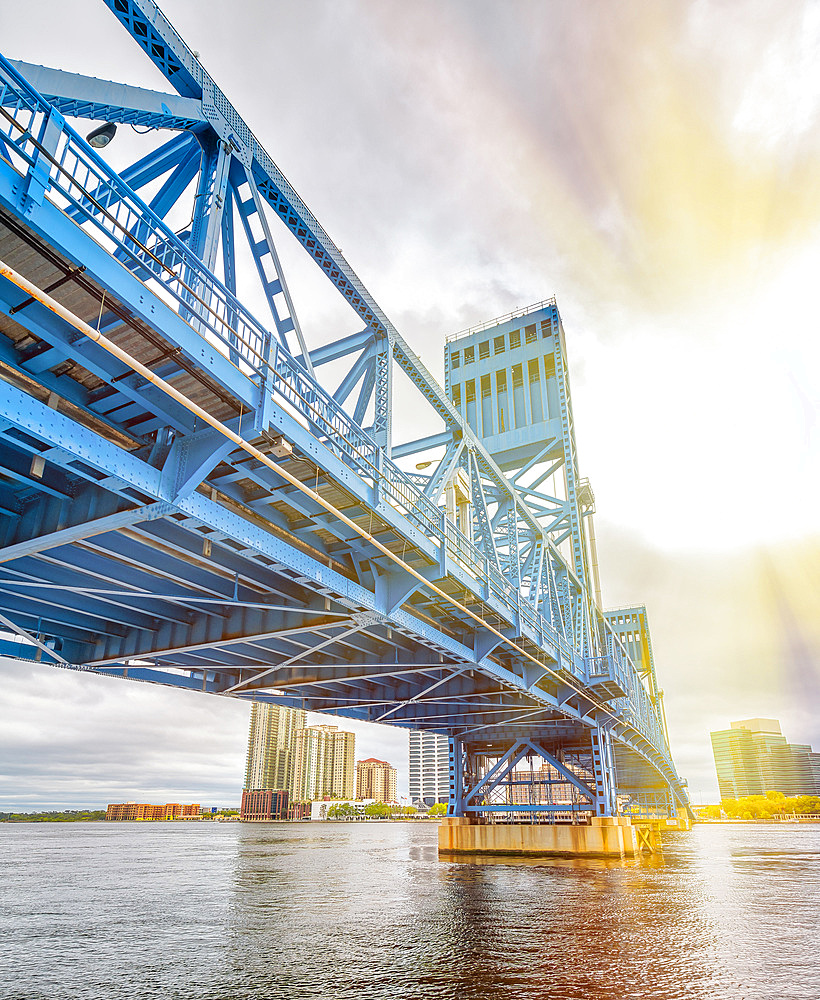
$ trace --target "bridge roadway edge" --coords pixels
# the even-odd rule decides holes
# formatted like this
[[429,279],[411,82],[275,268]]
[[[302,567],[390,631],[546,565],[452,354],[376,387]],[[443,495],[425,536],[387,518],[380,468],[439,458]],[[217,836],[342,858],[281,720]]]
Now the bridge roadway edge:
[[[420,631],[438,646],[472,667],[493,672],[502,681],[526,692],[521,678],[487,658],[473,662],[470,648],[428,625],[401,608],[387,612],[379,606],[374,593],[199,493],[175,499],[163,484],[161,472],[99,437],[93,431],[72,426],[71,420],[4,381],[0,381],[0,412],[8,415],[5,419],[62,454],[52,454],[51,460],[69,466],[78,459],[119,480],[124,485],[144,492],[216,531],[221,532],[297,574],[309,576],[319,587],[333,593],[339,601],[358,611],[370,611],[390,621],[398,628]],[[85,664],[113,675],[126,668],[107,668],[104,661]],[[538,692],[545,704],[560,710],[557,700],[542,692]],[[578,719],[578,714],[564,707],[566,717]],[[207,689],[219,694],[219,687],[209,685]]]

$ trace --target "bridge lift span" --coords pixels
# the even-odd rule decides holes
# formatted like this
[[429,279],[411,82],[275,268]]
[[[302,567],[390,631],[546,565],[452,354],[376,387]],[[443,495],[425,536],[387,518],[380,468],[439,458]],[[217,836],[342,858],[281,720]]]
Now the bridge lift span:
[[[594,495],[578,469],[564,329],[553,299],[448,339],[445,349],[446,386],[438,385],[192,51],[151,0],[103,0],[175,91],[163,93],[0,59],[0,627],[7,632],[1,651],[69,668],[446,734],[451,746],[451,816],[543,820],[624,813],[672,816],[689,811],[686,790],[671,758],[644,607],[602,610],[593,527]],[[277,249],[294,238],[338,291],[351,319],[348,330],[323,330],[308,347]],[[413,441],[393,425],[393,376],[401,369],[438,430]],[[149,128],[145,155],[117,173],[99,151],[122,123]],[[521,763],[541,759],[540,781],[570,794],[521,794]],[[263,316],[253,315],[236,294],[245,264],[255,273]],[[83,139],[77,118],[101,123]]]

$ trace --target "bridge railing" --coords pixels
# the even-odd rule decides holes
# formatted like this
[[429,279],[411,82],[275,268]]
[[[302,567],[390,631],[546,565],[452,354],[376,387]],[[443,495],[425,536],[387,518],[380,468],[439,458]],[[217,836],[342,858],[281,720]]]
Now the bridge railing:
[[267,360],[268,331],[204,265],[188,247],[88,145],[1,55],[0,58],[0,152],[17,168],[47,182],[46,196],[125,266],[135,272],[152,291],[183,316],[195,316],[197,327],[217,349],[246,372],[259,369]]
[[[37,198],[37,183],[42,184],[42,194],[140,280],[244,374],[261,385],[268,385],[276,401],[382,496],[388,504],[436,545],[443,547],[454,564],[479,584],[485,580],[491,596],[503,606],[511,620],[518,620],[563,652],[565,662],[581,680],[586,674],[575,650],[554,625],[493,567],[478,548],[414,482],[410,476],[382,454],[377,444],[309,374],[188,247],[91,148],[0,54],[0,155],[27,179],[32,198]],[[623,707],[624,716],[659,747],[664,745],[658,720],[632,662],[616,649],[610,650],[630,690]]]

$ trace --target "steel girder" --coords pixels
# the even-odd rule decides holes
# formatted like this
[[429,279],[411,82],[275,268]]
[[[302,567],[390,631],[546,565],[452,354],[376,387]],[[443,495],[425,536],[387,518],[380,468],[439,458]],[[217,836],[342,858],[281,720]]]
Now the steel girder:
[[[588,730],[606,726],[612,740],[684,799],[655,710],[616,633],[603,622],[593,629],[583,560],[568,565],[539,518],[555,498],[517,490],[383,314],[304,204],[154,4],[114,0],[109,4],[180,92],[184,107],[137,88],[102,93],[83,78],[45,70],[40,83],[55,99],[51,106],[7,63],[0,62],[5,123],[0,133],[0,201],[9,237],[36,247],[74,303],[104,331],[154,346],[153,371],[197,391],[227,424],[268,441],[286,438],[302,473],[341,501],[359,528],[352,529],[263,466],[198,428],[186,412],[4,281],[0,293],[16,322],[0,340],[2,463],[0,482],[4,599],[19,631],[49,637],[39,655],[96,670],[449,732],[488,748],[527,733],[547,747],[559,724],[583,745]],[[270,204],[366,324],[364,330],[309,351],[303,341],[262,205]],[[60,112],[126,122],[130,113],[167,115],[154,126],[187,129],[116,177],[65,124]],[[421,442],[394,445],[391,426],[391,360],[401,365],[444,422],[444,431]],[[274,337],[236,299],[233,211],[244,225],[272,313]],[[450,524],[434,499],[459,466],[467,471],[479,548]],[[199,172],[200,211],[192,232],[179,237],[161,222]],[[391,460],[443,445],[447,449],[429,477],[404,474]],[[418,581],[404,580],[367,538],[398,546],[422,572]],[[499,573],[499,542],[509,565],[523,566],[520,592]],[[335,391],[325,392],[314,379],[316,369],[332,363],[339,379]],[[133,190],[162,182],[148,205]],[[500,635],[476,629],[472,608]],[[218,251],[222,256],[224,284],[212,274]],[[301,355],[288,353],[288,335],[295,332]],[[263,230],[261,243],[251,232],[251,215]],[[369,413],[373,431],[360,430]]]
[[[142,45],[150,37],[152,56],[163,71],[170,74],[177,83],[184,78],[186,93],[195,93],[203,102],[203,119],[211,122],[214,134],[209,140],[199,125],[197,135],[204,148],[192,239],[194,249],[211,265],[222,218],[223,260],[228,286],[235,289],[231,276],[235,271],[231,215],[224,212],[237,203],[280,340],[285,343],[288,330],[296,329],[305,365],[311,367],[311,355],[306,351],[268,227],[260,210],[260,198],[253,171],[249,171],[239,151],[237,133],[210,110],[205,94],[211,94],[214,105],[225,109],[227,100],[157,10],[150,3],[141,11],[138,5],[112,4],[114,11],[137,32]],[[389,454],[392,434],[390,430],[391,398],[391,344],[398,344],[396,332],[389,325],[377,330],[370,324],[375,338],[373,356],[357,359],[352,369],[343,377],[335,397],[343,403],[356,383],[363,378],[352,416],[360,425],[372,403],[374,437]],[[481,512],[486,509],[487,499],[494,491],[512,513],[505,519],[506,535],[499,539],[507,550],[507,564],[517,565],[517,542],[520,532],[533,537],[543,533],[543,546],[548,558],[563,562],[547,536],[558,526],[558,522],[544,529],[537,525],[521,491],[513,490],[477,441],[471,443],[472,464],[489,476],[486,494],[480,489],[480,474],[473,508],[480,533]],[[579,634],[579,644],[589,653],[600,653],[589,613],[582,613],[585,607],[583,579],[569,575],[574,609],[563,616]],[[264,172],[268,182],[293,193],[298,214],[313,226],[314,220],[243,123],[238,132],[246,138],[256,169]],[[87,81],[75,74],[66,76],[61,92],[63,99],[87,100],[87,89],[97,93],[100,81]],[[215,151],[219,154],[223,177],[232,177],[229,187],[220,195],[213,194]],[[263,240],[257,243],[246,226],[249,212],[262,222]],[[50,92],[60,90],[60,73],[51,70],[43,79]],[[177,64],[191,68],[191,77],[199,80],[197,86],[168,68]],[[100,116],[121,121],[123,110],[112,104],[108,114],[98,101]],[[443,458],[431,479],[439,484],[451,467]],[[261,257],[266,253],[273,262],[274,277],[266,276]],[[288,305],[283,319],[273,300],[281,292]],[[145,175],[139,163],[122,174],[124,179]],[[577,522],[573,529],[575,553],[580,551]],[[241,119],[233,108],[227,117],[234,126]],[[412,371],[408,372],[416,383],[429,376]],[[237,190],[247,182],[248,195],[242,199]],[[210,238],[201,247],[206,220]],[[570,520],[566,509],[562,506],[560,522]],[[164,44],[170,46],[170,56],[163,48]],[[350,271],[345,261],[341,271]],[[466,464],[459,456],[458,465]],[[209,216],[209,206],[216,206]]]
[[[34,556],[12,558],[2,565],[5,599],[23,630],[61,636],[63,656],[100,672],[221,691],[247,678],[238,694],[273,697],[321,711],[375,719],[392,710],[391,723],[442,730],[458,727],[466,734],[485,741],[499,725],[529,724],[542,731],[544,721],[559,715],[588,727],[594,720],[572,699],[562,702],[534,684],[528,691],[522,678],[487,657],[477,662],[473,650],[398,607],[384,617],[372,593],[261,531],[249,537],[241,518],[227,518],[233,530],[226,533],[225,510],[196,493],[175,501],[175,520],[147,520],[145,540],[133,538],[133,523],[162,511],[157,506],[125,517],[127,535],[112,522],[93,524],[79,549],[63,543],[48,549],[45,561]],[[93,431],[82,434],[69,421],[11,387],[0,385],[3,411],[18,413],[12,425],[49,445],[49,462],[71,470],[81,463],[108,473],[121,489],[162,496],[162,472],[93,439]],[[208,572],[196,547],[204,528],[232,543],[255,543],[271,572],[213,541]],[[119,644],[120,657],[81,658],[89,643],[88,632],[101,651],[111,642]],[[332,663],[315,657],[316,637],[335,639]],[[295,580],[319,588],[311,606]],[[288,628],[291,613],[312,613],[307,620]],[[128,645],[141,636],[159,640],[152,646]],[[257,687],[259,670],[270,670],[264,690]],[[265,610],[273,595],[287,606]],[[438,690],[425,699],[424,690],[444,679]],[[185,513],[192,515],[193,531],[179,519]],[[329,599],[337,609],[330,618],[324,606]],[[355,616],[369,613],[376,616],[362,624]],[[163,635],[174,636],[172,646],[162,647]],[[490,678],[483,686],[476,681],[477,672]],[[290,668],[268,667],[273,658]],[[351,634],[369,641],[350,644]],[[150,551],[138,552],[148,542]]]

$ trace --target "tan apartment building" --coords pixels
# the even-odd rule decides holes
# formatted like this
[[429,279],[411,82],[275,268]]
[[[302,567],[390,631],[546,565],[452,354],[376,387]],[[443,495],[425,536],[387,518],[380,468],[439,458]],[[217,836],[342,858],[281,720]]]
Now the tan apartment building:
[[171,803],[154,805],[145,803],[127,802],[129,803],[109,804],[106,811],[106,820],[113,821],[156,820],[191,819],[200,815],[200,804],[189,804]]
[[355,791],[355,733],[338,730],[337,726],[317,725],[303,728],[295,734],[295,755],[293,800],[304,802],[327,798],[338,799],[353,799]]
[[365,799],[381,802],[395,802],[397,798],[397,772],[389,763],[375,758],[371,758],[364,760],[358,761],[356,767],[356,798],[360,800]]
[[278,705],[255,702],[252,706],[250,724],[244,790],[284,790],[292,800],[294,788],[295,752],[296,734],[306,726],[306,711],[299,709],[293,709]]

